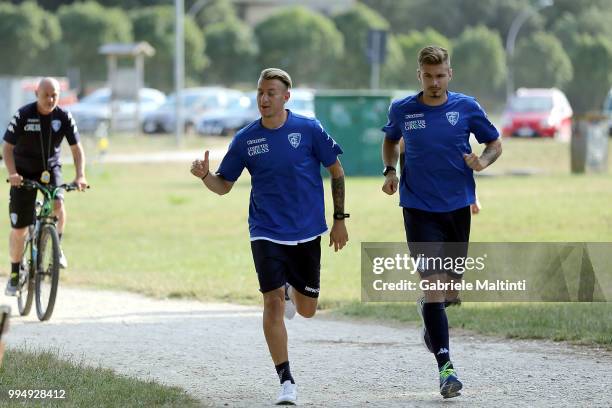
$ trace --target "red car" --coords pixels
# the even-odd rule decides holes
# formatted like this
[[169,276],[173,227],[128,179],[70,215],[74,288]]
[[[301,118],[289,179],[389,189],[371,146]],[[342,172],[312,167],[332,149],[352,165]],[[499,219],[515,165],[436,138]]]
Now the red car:
[[504,112],[502,123],[502,132],[504,136],[531,137],[553,137],[558,140],[569,141],[572,133],[572,121],[573,111],[564,93],[557,88],[545,89],[532,89],[520,88],[508,104]]

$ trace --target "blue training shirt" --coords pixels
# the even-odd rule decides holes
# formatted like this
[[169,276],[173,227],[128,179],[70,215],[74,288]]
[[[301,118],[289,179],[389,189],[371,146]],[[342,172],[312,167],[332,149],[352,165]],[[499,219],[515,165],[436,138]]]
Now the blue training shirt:
[[238,132],[232,141],[216,173],[226,180],[235,182],[246,167],[251,175],[251,188],[249,211],[249,228],[251,238],[290,242],[306,240],[323,234],[327,229],[324,211],[324,192],[320,166],[328,167],[335,163],[338,155],[343,152],[339,145],[329,136],[318,120],[299,115],[287,110],[288,114],[286,122],[278,129],[268,129],[263,127],[260,120],[255,121]]
[[474,134],[479,143],[485,143],[495,140],[499,137],[499,133],[489,120],[475,98],[458,93],[448,92],[448,100],[441,106],[429,106],[419,102],[418,98],[422,93],[392,102],[388,115],[388,122],[382,129],[388,139],[397,140],[403,137],[405,144],[405,161],[400,183],[400,206],[434,212],[449,212],[469,205],[475,202],[475,184],[472,170],[464,161],[463,154],[472,152],[469,140],[470,133]]

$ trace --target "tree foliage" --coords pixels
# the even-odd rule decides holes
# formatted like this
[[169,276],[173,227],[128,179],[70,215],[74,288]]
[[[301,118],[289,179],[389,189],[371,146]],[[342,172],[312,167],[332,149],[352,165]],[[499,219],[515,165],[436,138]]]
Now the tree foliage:
[[230,85],[236,82],[245,82],[253,79],[257,73],[255,62],[258,50],[254,35],[251,29],[237,20],[226,21],[207,26],[204,32],[207,43],[207,54],[211,62],[209,67],[205,72],[204,78],[207,83]]
[[609,69],[612,65],[612,42],[607,38],[600,36],[591,36],[583,34],[576,41],[576,45],[570,56],[573,62],[574,75],[572,81],[567,85],[565,89],[571,104],[575,112],[582,113],[589,111],[599,111],[608,92],[612,84],[612,70]]
[[[174,7],[170,6],[153,6],[131,12],[130,16],[134,29],[134,37],[136,41],[148,41],[156,50],[155,56],[145,61],[145,79],[147,83],[155,87],[166,90],[171,90],[174,83],[175,22]],[[186,16],[184,27],[185,49],[185,70],[187,79],[196,82],[202,82],[202,72],[209,62],[205,54],[206,43],[203,34],[192,18]]]
[[[371,68],[367,55],[367,46],[368,33],[371,29],[382,30],[389,30],[389,24],[382,16],[372,9],[362,4],[357,3],[354,7],[333,17],[334,23],[345,39],[345,55],[341,63],[335,67],[335,77],[333,86],[343,88],[369,88]],[[394,83],[399,80],[398,76],[403,66],[404,61],[401,54],[401,50],[393,36],[387,34],[387,54],[385,63],[383,67],[383,83]]]
[[[41,68],[34,63],[38,58],[42,54],[61,38],[61,30],[58,19],[41,8],[33,1],[28,1],[16,6],[6,3],[0,4],[0,49],[5,50],[4,56],[0,60],[0,73],[14,75],[34,75],[40,73]],[[50,64],[45,67],[49,68]]]
[[453,69],[453,79],[451,85],[453,89],[475,96],[484,101],[489,101],[501,92],[506,76],[506,67],[505,54],[499,35],[484,26],[479,26],[472,28],[467,28],[453,44],[453,54],[450,59]]
[[573,75],[572,63],[559,40],[552,35],[543,32],[539,32],[529,38],[525,38],[520,41],[517,47],[512,64],[514,70],[515,84],[518,87],[542,88],[555,87],[561,88],[571,80]]
[[398,35],[397,38],[405,64],[403,71],[404,82],[403,87],[414,89],[418,89],[420,85],[417,79],[416,72],[418,68],[417,58],[419,52],[423,47],[431,45],[438,45],[448,50],[452,55],[452,43],[448,38],[431,28],[421,31],[414,30],[407,34]]
[[106,79],[107,67],[105,57],[99,54],[99,48],[102,44],[117,42],[132,42],[132,26],[125,13],[117,8],[104,8],[94,1],[82,2],[60,7],[58,13],[63,35],[63,46],[68,57],[68,65],[80,68],[81,78],[85,82],[93,79],[98,80]]
[[205,30],[208,26],[220,23],[228,23],[230,24],[239,22],[236,11],[233,4],[230,0],[208,0],[196,14],[196,21],[201,29]]
[[[504,39],[515,16],[529,5],[529,0],[414,0],[408,1],[386,0],[363,0],[364,3],[375,9],[390,22],[393,32],[400,34],[406,34],[413,30],[422,31],[429,27],[450,38],[458,37],[467,26],[484,25],[490,29],[498,31]],[[530,32],[542,24],[542,18],[535,16],[526,22],[521,32]]]
[[332,67],[339,63],[343,53],[343,39],[341,34],[327,17],[309,10],[303,7],[291,7],[282,10],[267,18],[256,26],[255,33],[260,51],[258,60],[259,68],[276,67],[287,70],[297,84],[319,85],[327,83],[332,79]]

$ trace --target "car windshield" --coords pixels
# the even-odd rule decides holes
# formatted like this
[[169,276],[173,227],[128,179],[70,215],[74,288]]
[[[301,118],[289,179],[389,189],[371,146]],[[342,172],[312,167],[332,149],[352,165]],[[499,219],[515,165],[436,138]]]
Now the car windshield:
[[509,110],[513,112],[546,112],[552,110],[553,104],[552,97],[548,96],[518,96],[520,97],[515,97],[511,100]]

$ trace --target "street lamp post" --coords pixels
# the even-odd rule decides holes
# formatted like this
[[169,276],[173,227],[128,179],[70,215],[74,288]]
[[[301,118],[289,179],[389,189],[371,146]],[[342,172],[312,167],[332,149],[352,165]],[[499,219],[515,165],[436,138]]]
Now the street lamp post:
[[506,93],[508,102],[514,93],[514,86],[513,69],[514,63],[513,58],[516,38],[521,27],[530,17],[542,9],[553,5],[555,0],[539,0],[536,4],[534,9],[530,7],[525,9],[515,17],[515,18],[512,22],[506,38],[506,58],[508,65],[506,87]]
[[184,5],[184,0],[175,0],[175,85],[175,136],[177,145],[181,145],[184,128],[184,118],[182,92],[184,85]]

